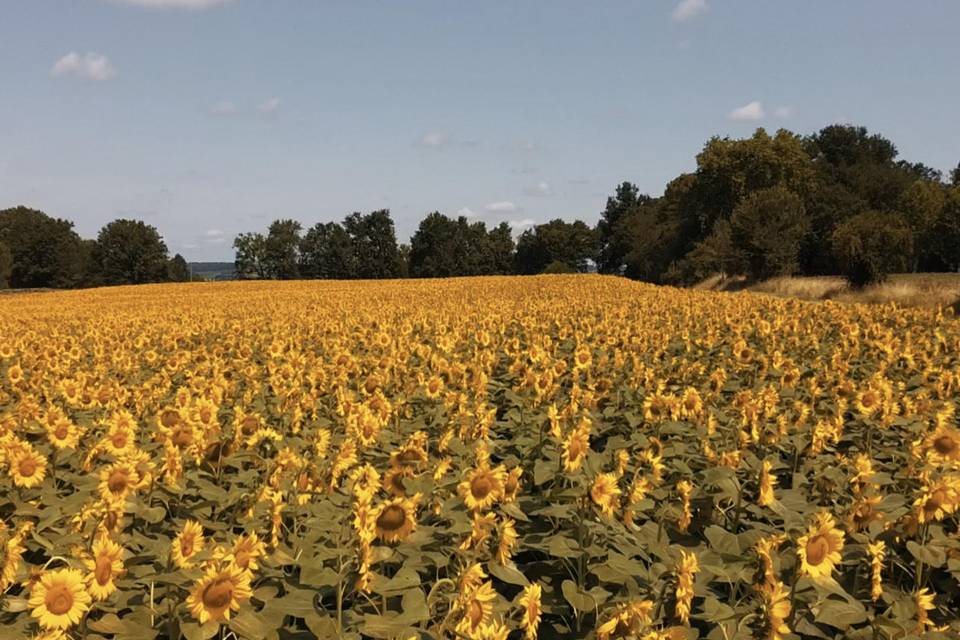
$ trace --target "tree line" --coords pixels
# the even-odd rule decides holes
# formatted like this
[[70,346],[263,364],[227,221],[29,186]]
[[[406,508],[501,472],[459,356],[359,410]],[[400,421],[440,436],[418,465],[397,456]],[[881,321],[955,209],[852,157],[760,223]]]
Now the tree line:
[[[696,157],[696,168],[669,181],[662,196],[643,195],[631,181],[617,186],[595,226],[557,219],[530,227],[516,237],[507,222],[488,228],[486,222],[432,212],[423,219],[408,243],[399,243],[389,210],[351,213],[340,222],[320,222],[307,229],[294,219],[277,219],[263,232],[240,233],[233,242],[237,278],[368,279],[598,271],[656,283],[686,285],[716,274],[762,279],[776,276],[842,274],[857,286],[879,281],[894,271],[960,271],[960,165],[946,176],[926,165],[900,159],[893,141],[854,125],[832,125],[806,137],[783,129],[770,136],[763,128],[744,139],[713,137]],[[188,280],[191,273],[180,254],[170,257],[157,229],[138,220],[116,220],[103,227],[95,240],[81,240],[70,222],[21,207],[0,211],[0,287],[70,287]]]
[[0,211],[0,288],[68,288],[190,280],[189,266],[181,255],[169,256],[168,250],[157,229],[141,221],[121,219],[110,222],[99,231],[96,239],[82,239],[73,228],[73,223],[27,207],[17,207]]

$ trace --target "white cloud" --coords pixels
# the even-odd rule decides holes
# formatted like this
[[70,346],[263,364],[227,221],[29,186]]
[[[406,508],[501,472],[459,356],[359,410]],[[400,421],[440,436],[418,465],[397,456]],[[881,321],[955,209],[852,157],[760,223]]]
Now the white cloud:
[[273,97],[257,105],[257,110],[263,113],[269,114],[277,112],[281,105],[281,100],[277,97]]
[[72,76],[91,81],[105,81],[115,76],[116,72],[111,62],[105,55],[89,52],[82,56],[76,52],[71,52],[62,57],[52,66],[51,73],[55,76]]
[[537,223],[535,220],[528,218],[517,220],[512,220],[508,221],[511,227],[515,229],[533,226]]
[[112,2],[119,4],[123,4],[151,9],[188,9],[195,10],[206,9],[227,4],[234,0],[112,0]]
[[220,244],[226,242],[226,235],[224,231],[219,229],[214,228],[212,229],[207,229],[203,234],[203,239],[206,244]]
[[778,118],[783,119],[787,119],[793,116],[793,107],[783,105],[776,107],[774,111],[774,115]]
[[472,210],[468,207],[461,207],[456,213],[457,216],[462,216],[468,218],[476,217],[478,214]]
[[444,146],[449,142],[449,135],[443,132],[437,131],[425,133],[419,140],[419,145],[424,147],[437,148]]
[[747,104],[733,110],[728,115],[729,119],[744,121],[754,121],[762,119],[766,114],[760,101],[752,101]]
[[518,208],[516,204],[510,201],[499,201],[490,203],[485,206],[485,211],[492,213],[509,213],[518,211]]
[[236,106],[233,102],[227,101],[221,101],[211,106],[209,110],[211,115],[222,116],[232,115],[236,113]]
[[524,193],[529,196],[538,197],[544,197],[552,195],[553,192],[551,186],[545,181],[541,181],[536,184],[528,186],[524,188]]
[[707,0],[681,0],[675,7],[672,13],[672,19],[677,22],[681,22],[693,19],[708,10]]

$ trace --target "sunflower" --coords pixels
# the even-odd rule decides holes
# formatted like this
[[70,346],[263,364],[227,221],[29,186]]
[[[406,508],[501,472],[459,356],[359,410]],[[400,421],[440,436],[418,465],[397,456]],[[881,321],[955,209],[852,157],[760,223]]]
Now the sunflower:
[[424,392],[427,398],[434,400],[440,397],[444,390],[444,384],[442,378],[436,375],[434,375],[428,380],[424,386]]
[[855,402],[855,406],[859,413],[868,417],[874,415],[881,407],[883,403],[883,397],[880,391],[872,387],[869,387],[858,394]]
[[867,548],[870,557],[871,567],[871,599],[875,602],[879,599],[882,594],[882,570],[885,557],[885,545],[883,541],[877,541],[872,543],[868,543]]
[[112,594],[117,588],[114,580],[125,572],[122,558],[123,550],[121,546],[105,536],[100,536],[94,543],[91,557],[84,560],[87,567],[91,571],[86,578],[87,589],[94,600],[104,600]]
[[493,609],[493,603],[498,593],[494,590],[491,582],[484,582],[466,594],[461,594],[461,607],[464,612],[464,616],[456,629],[465,635],[470,636],[481,626],[491,621]]
[[141,481],[140,475],[134,466],[126,462],[118,462],[107,466],[101,470],[100,475],[99,494],[104,501],[119,505],[123,504],[130,493],[134,491]]
[[32,608],[31,616],[38,619],[38,624],[45,629],[66,629],[79,623],[84,613],[90,608],[91,597],[84,586],[84,576],[79,569],[66,568],[57,570],[44,572],[32,587],[28,605]]
[[38,486],[45,479],[47,467],[47,460],[28,446],[17,449],[11,456],[9,461],[10,465],[9,472],[16,486],[24,488],[30,488]]
[[619,497],[622,493],[617,481],[617,476],[612,473],[602,473],[597,475],[590,490],[590,494],[593,501],[600,509],[604,516],[612,518],[616,509],[619,505]]
[[617,606],[612,615],[607,621],[597,627],[597,639],[602,640],[609,640],[613,638],[639,638],[641,633],[651,621],[651,614],[653,610],[653,602],[649,600],[635,600]]
[[770,461],[763,460],[760,481],[760,487],[758,501],[758,506],[767,507],[771,505],[776,501],[774,490],[777,482],[776,477],[771,474],[772,465]]
[[506,476],[505,469],[501,466],[491,469],[488,463],[482,462],[475,468],[471,469],[466,478],[458,486],[458,491],[468,508],[474,511],[485,510],[489,508],[504,496]]
[[252,571],[259,569],[259,559],[266,554],[266,548],[264,542],[260,540],[256,532],[252,532],[240,536],[235,540],[232,549],[235,564],[242,569]]
[[810,577],[815,580],[823,580],[830,577],[836,565],[842,561],[841,552],[844,546],[844,532],[836,527],[836,522],[833,516],[826,511],[822,511],[815,517],[815,521],[809,528],[807,533],[798,539],[797,553],[801,563],[801,573]]
[[77,448],[80,435],[78,427],[74,423],[64,416],[56,419],[53,423],[49,423],[45,425],[48,440],[56,449],[73,448]]
[[202,625],[211,620],[220,622],[229,620],[231,611],[239,611],[241,605],[251,597],[252,593],[250,582],[251,574],[230,561],[220,567],[213,565],[207,568],[203,575],[196,583],[187,598],[187,606],[192,616]]
[[515,521],[508,517],[504,517],[501,523],[500,530],[500,535],[497,553],[497,559],[500,564],[506,565],[511,559],[513,550],[519,539],[515,526]]
[[677,483],[676,487],[681,499],[681,512],[678,521],[678,527],[681,532],[686,532],[692,522],[691,498],[693,487],[691,483],[685,479]]
[[175,565],[179,568],[185,569],[192,568],[195,564],[192,559],[204,546],[205,542],[203,528],[197,521],[188,521],[172,542],[171,549],[171,557]]
[[681,558],[676,568],[677,580],[676,593],[676,613],[682,624],[688,624],[694,595],[694,578],[699,569],[699,564],[696,554],[681,551]]
[[923,588],[914,594],[917,622],[915,632],[919,634],[923,634],[928,626],[933,626],[933,621],[931,621],[927,612],[936,608],[934,601],[936,596],[929,592],[928,588]]
[[761,594],[763,602],[765,629],[764,639],[769,640],[781,640],[785,634],[790,634],[790,629],[786,623],[791,613],[790,592],[779,580],[772,583],[765,583],[761,588]]
[[925,439],[924,444],[931,458],[937,461],[944,462],[955,462],[960,460],[960,431],[954,428],[945,425],[941,425]]
[[940,521],[947,515],[954,513],[960,504],[960,480],[955,476],[946,476],[925,486],[920,496],[914,503],[916,518],[920,524],[932,521]]
[[540,623],[542,611],[541,599],[542,591],[540,583],[531,583],[524,587],[517,604],[522,608],[522,617],[520,622],[520,626],[524,631],[524,637],[528,640],[535,640],[537,637],[537,631]]
[[589,442],[589,437],[591,425],[589,419],[583,419],[577,427],[573,429],[563,443],[562,457],[564,468],[567,472],[574,472],[580,469],[586,456],[590,449]]
[[383,541],[389,543],[402,541],[409,537],[416,529],[416,509],[420,494],[411,498],[394,498],[385,502],[376,509],[372,515],[377,537]]

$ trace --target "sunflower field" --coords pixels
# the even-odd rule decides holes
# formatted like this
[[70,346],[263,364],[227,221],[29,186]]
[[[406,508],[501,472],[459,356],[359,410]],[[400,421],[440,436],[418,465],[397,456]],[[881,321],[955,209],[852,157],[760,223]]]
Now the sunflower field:
[[201,283],[0,296],[0,638],[142,639],[519,639],[960,638],[960,428],[960,322],[939,312],[663,288],[604,276],[539,276],[418,281]]

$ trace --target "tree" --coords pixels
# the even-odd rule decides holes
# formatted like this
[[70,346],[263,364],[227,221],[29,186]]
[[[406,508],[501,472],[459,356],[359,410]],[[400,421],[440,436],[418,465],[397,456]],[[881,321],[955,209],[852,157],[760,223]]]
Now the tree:
[[950,171],[950,176],[951,184],[955,187],[960,187],[960,163],[958,163],[957,167]]
[[502,222],[487,233],[487,241],[485,249],[485,257],[486,273],[493,275],[506,275],[512,273],[515,248],[511,226],[506,222]]
[[240,279],[257,278],[267,278],[266,251],[266,239],[261,233],[241,233],[234,239],[233,246],[235,250],[235,272]]
[[957,272],[960,268],[960,184],[947,192],[944,204],[939,217],[933,225],[925,242],[924,250],[936,258],[937,262],[943,270]]
[[0,242],[0,289],[5,289],[9,287],[9,282],[12,271],[13,263],[12,253],[5,243]]
[[625,258],[630,249],[617,231],[618,226],[625,217],[642,205],[653,201],[649,196],[639,194],[638,187],[626,181],[616,187],[615,195],[607,199],[606,207],[599,220],[596,229],[599,245],[597,264],[598,271],[602,273],[617,274],[621,273],[624,267]]
[[290,219],[276,220],[270,224],[264,246],[263,258],[265,271],[268,277],[276,279],[295,279],[299,277],[299,253],[301,224],[297,221]]
[[346,217],[342,226],[350,236],[353,249],[355,271],[353,277],[368,279],[397,278],[401,272],[400,256],[394,226],[389,210],[383,209],[365,215],[356,212]]
[[523,274],[539,274],[552,262],[562,262],[579,272],[585,272],[596,255],[596,237],[593,229],[580,220],[569,224],[561,219],[555,219],[523,232],[518,240],[515,258],[516,272]]
[[854,288],[885,281],[890,274],[906,268],[912,253],[913,231],[900,217],[890,213],[870,211],[852,217],[837,227],[832,236],[833,252],[843,274]]
[[81,251],[81,240],[73,229],[73,223],[66,220],[51,217],[40,211],[23,207],[18,207],[0,211],[0,241],[6,245],[10,253],[11,263],[8,285],[14,288],[68,288],[81,284],[84,268]]
[[738,256],[741,270],[752,278],[757,280],[784,275],[791,275],[797,271],[802,241],[809,228],[809,223],[801,198],[783,187],[775,187],[751,193],[737,205],[730,220],[731,238]]
[[167,248],[156,228],[139,220],[119,219],[105,225],[99,232],[94,253],[94,259],[99,277],[103,284],[139,284],[165,281],[167,274],[168,257]]
[[178,253],[167,262],[167,279],[172,282],[189,282],[191,279],[191,272],[189,266],[184,258]]
[[300,244],[300,270],[302,276],[310,278],[335,279],[347,279],[355,277],[356,269],[352,241],[343,226],[335,222],[316,224],[308,230]]

